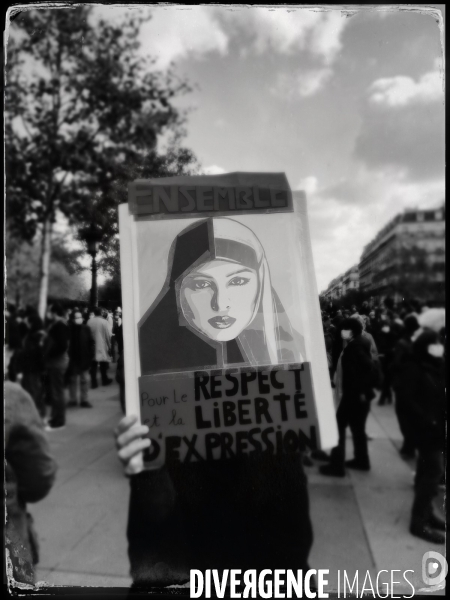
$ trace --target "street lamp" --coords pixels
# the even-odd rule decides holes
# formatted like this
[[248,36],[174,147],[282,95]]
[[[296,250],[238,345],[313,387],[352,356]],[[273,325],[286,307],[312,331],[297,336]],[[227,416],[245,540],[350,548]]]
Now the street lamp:
[[90,306],[97,306],[98,304],[97,272],[97,268],[96,257],[103,234],[99,227],[93,222],[89,227],[82,230],[81,237],[87,242],[88,252],[92,258],[92,263],[91,267],[92,273],[92,283],[90,293]]

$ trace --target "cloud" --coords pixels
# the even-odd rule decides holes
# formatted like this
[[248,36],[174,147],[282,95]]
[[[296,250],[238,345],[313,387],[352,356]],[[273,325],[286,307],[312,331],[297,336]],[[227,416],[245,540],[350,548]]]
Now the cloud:
[[374,204],[385,207],[388,215],[405,207],[418,206],[426,207],[438,203],[445,195],[444,176],[418,181],[409,179],[405,172],[397,170],[369,170],[363,164],[354,168],[351,176],[343,178],[326,187],[321,188],[317,187],[313,192],[320,200],[330,200],[342,206],[358,206],[365,209]]
[[354,179],[343,179],[320,191],[320,196],[324,198],[331,198],[336,202],[342,205],[355,205],[363,202],[366,204],[372,200],[372,198],[368,198],[367,191],[364,189],[365,185],[361,181],[357,181]]
[[310,70],[299,74],[297,77],[297,89],[300,96],[306,97],[314,94],[321,89],[332,75],[332,70],[329,68],[324,68],[320,69]]
[[201,58],[210,53],[226,54],[228,50],[229,37],[217,19],[217,13],[213,7],[198,6],[193,8],[183,7],[155,7],[152,11],[153,18],[142,27],[141,40],[145,52],[156,57],[158,68],[166,68],[172,61],[188,57]]
[[217,165],[212,165],[210,166],[204,167],[201,174],[208,175],[216,175],[226,173],[228,172],[223,168]]
[[347,19],[337,10],[324,11],[320,9],[300,8],[278,8],[253,7],[249,8],[239,8],[223,13],[224,19],[242,31],[250,41],[255,52],[260,53],[270,50],[283,54],[290,54],[304,50],[317,57],[328,64],[332,63],[342,46],[341,36],[346,24]]
[[372,83],[370,90],[370,102],[391,107],[405,106],[412,103],[417,103],[442,102],[444,98],[443,83],[442,77],[438,70],[434,70],[423,75],[418,81],[406,76],[398,76],[387,78],[381,78]]
[[311,175],[304,178],[300,181],[295,189],[304,191],[308,194],[314,194],[318,189],[318,181],[317,177]]
[[331,198],[325,198],[318,196],[312,196],[308,202],[308,208],[314,263],[319,291],[325,289],[330,281],[359,261],[361,251],[366,241],[370,240],[372,234],[371,223],[367,216],[367,212],[356,206],[345,206]]
[[[230,47],[237,48],[242,58],[269,53],[278,55],[301,56],[313,63],[313,67],[300,70],[295,74],[281,74],[272,90],[278,95],[291,99],[311,96],[322,89],[332,74],[331,66],[337,58],[342,47],[342,34],[348,22],[345,14],[336,9],[268,7],[242,6],[223,7],[219,6],[160,6],[146,7],[153,17],[142,25],[140,38],[143,52],[153,57],[157,68],[165,70],[171,63],[186,59],[200,60],[212,54],[223,56],[228,54]],[[95,12],[97,16],[119,19],[129,10],[143,11],[144,7],[98,7]]]
[[274,86],[271,87],[271,93],[288,100],[295,100],[299,97],[308,97],[313,95],[323,88],[332,74],[332,69],[328,67],[313,69],[305,69],[301,70],[296,73],[280,73]]
[[269,51],[284,55],[303,51],[326,65],[331,65],[336,58],[342,46],[341,35],[348,21],[341,11],[305,8],[228,7],[210,6],[174,7],[161,6],[152,8],[152,19],[143,26],[141,40],[146,52],[156,57],[158,67],[165,68],[173,61],[189,57],[201,58],[211,53],[226,55],[232,43],[240,47],[241,55],[260,54]]
[[369,95],[362,111],[362,125],[355,143],[354,156],[363,161],[370,169],[400,171],[411,180],[434,179],[443,175],[444,169],[444,113],[442,83],[442,78],[437,69],[425,74],[416,81],[410,78],[401,76],[376,80],[369,88]]
[[412,182],[397,172],[373,172],[361,165],[352,175],[326,187],[314,186],[314,176],[307,177],[300,184],[304,189],[308,182],[312,183],[308,197],[308,209],[315,267],[320,291],[325,289],[331,280],[358,262],[364,247],[390,219],[407,208],[434,208],[442,205],[445,197],[445,182],[443,178],[428,181]]
[[335,60],[342,46],[341,37],[342,33],[347,21],[346,17],[339,10],[334,10],[326,13],[322,13],[322,18],[312,32],[311,37],[311,48],[312,52],[322,56],[325,62],[329,64]]

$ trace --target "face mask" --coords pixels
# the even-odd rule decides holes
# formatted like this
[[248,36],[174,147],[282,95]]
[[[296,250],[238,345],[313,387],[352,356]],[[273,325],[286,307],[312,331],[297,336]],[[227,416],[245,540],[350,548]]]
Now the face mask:
[[388,326],[383,326],[381,330],[381,331],[385,333],[389,333],[390,329],[390,327]]
[[444,354],[444,346],[440,344],[433,344],[428,346],[428,353],[432,356],[438,358],[442,358]]
[[344,340],[348,340],[351,338],[352,332],[349,330],[342,330],[341,333],[341,338]]
[[73,321],[77,324],[81,324],[83,323],[83,319],[81,318],[77,318]]

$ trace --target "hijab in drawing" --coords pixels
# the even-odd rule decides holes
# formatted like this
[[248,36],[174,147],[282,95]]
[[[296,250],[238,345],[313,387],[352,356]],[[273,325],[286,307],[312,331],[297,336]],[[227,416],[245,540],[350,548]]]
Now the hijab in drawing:
[[293,330],[282,305],[271,285],[268,264],[261,244],[255,234],[247,227],[236,221],[226,218],[209,218],[183,230],[174,241],[169,258],[169,272],[164,288],[139,324],[139,344],[142,375],[158,372],[192,370],[232,366],[252,366],[302,362],[304,357],[303,338]]

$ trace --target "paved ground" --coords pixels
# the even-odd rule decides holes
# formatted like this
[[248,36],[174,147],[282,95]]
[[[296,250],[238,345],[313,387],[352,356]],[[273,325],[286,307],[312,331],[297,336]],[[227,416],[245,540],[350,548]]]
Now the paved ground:
[[[119,587],[129,587],[127,548],[125,536],[129,486],[116,456],[112,431],[121,416],[117,385],[90,391],[94,409],[69,409],[66,430],[50,433],[50,442],[59,465],[56,484],[46,499],[31,507],[41,541],[41,559],[38,571],[38,580],[52,585]],[[398,570],[393,579],[404,584],[395,587],[396,592],[411,594],[411,588],[401,576],[405,570],[414,570],[405,576],[417,589],[424,586],[420,575],[423,554],[429,550],[445,553],[444,546],[434,546],[413,537],[407,531],[413,492],[414,463],[405,462],[399,455],[400,435],[392,406],[379,407],[375,402],[368,423],[372,469],[370,473],[351,472],[343,479],[326,478],[318,474],[318,462],[307,468],[315,539],[310,562],[312,568],[330,569],[328,590],[343,589],[344,569],[351,582],[358,570],[360,591],[368,571],[374,586],[377,574],[382,570]],[[380,578],[379,583],[387,581],[385,572]],[[369,580],[366,578],[366,592],[370,592]],[[443,510],[443,496],[439,508]]]

